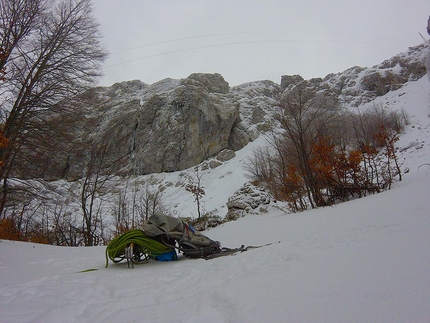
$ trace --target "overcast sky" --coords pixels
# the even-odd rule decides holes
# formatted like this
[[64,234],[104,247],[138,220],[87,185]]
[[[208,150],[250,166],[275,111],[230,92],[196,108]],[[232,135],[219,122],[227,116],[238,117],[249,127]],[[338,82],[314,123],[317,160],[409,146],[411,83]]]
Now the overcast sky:
[[287,74],[300,74],[306,79],[325,76],[330,73],[336,73],[356,65],[370,67],[423,42],[419,32],[428,39],[426,31],[427,20],[430,14],[430,0],[362,0],[358,1],[338,0],[123,0],[94,0],[94,14],[99,21],[105,44],[110,54],[104,66],[104,75],[100,85],[111,85],[116,82],[138,79],[146,83],[151,84],[165,78],[184,78],[194,72],[220,73],[231,86],[251,81],[268,79],[280,84],[281,76]]

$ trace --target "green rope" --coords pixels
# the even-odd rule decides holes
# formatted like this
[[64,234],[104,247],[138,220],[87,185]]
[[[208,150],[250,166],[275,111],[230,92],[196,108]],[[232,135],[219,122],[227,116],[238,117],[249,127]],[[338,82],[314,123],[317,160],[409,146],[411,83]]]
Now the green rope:
[[113,263],[117,263],[125,259],[125,249],[130,243],[134,243],[135,246],[140,246],[143,253],[153,258],[158,256],[166,252],[174,250],[170,248],[146,235],[143,230],[137,229],[133,229],[111,240],[106,249],[106,269],[108,266],[108,257]]

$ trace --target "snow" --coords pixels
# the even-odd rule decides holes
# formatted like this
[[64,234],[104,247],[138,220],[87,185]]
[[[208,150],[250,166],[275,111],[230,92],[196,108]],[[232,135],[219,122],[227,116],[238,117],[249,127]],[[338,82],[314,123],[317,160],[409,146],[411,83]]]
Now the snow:
[[[379,322],[430,322],[430,198],[430,165],[430,125],[429,110],[430,86],[426,76],[378,99],[394,110],[405,109],[412,120],[398,143],[401,150],[401,159],[406,158],[401,169],[410,171],[389,191],[329,207],[293,214],[284,214],[273,203],[265,214],[252,214],[209,230],[204,234],[228,247],[237,247],[241,245],[270,245],[235,255],[210,260],[181,258],[174,262],[151,262],[129,269],[126,264],[110,265],[105,269],[105,247],[87,247],[71,248],[10,241],[0,241],[0,323],[49,322],[245,322]],[[265,143],[261,138],[237,152],[237,156],[206,174],[206,209],[215,208],[246,181],[241,165],[254,147]],[[170,199],[185,213],[194,207],[191,194],[182,189],[170,194]],[[164,180],[168,180],[176,174],[164,174]]]
[[[205,194],[205,198],[202,202],[205,211],[224,217],[227,212],[226,203],[233,193],[242,187],[248,180],[243,166],[252,151],[256,148],[266,144],[266,138],[262,136],[247,145],[245,149],[236,151],[236,157],[230,160],[223,162],[221,166],[204,170],[199,169],[199,174]],[[197,218],[198,214],[196,205],[193,195],[185,190],[183,185],[178,184],[188,183],[186,177],[189,176],[195,179],[196,175],[193,167],[187,170],[176,172],[154,174],[138,177],[137,180],[144,178],[146,179],[151,178],[155,180],[159,186],[163,186],[163,201],[170,202],[167,206],[177,217],[186,217]]]

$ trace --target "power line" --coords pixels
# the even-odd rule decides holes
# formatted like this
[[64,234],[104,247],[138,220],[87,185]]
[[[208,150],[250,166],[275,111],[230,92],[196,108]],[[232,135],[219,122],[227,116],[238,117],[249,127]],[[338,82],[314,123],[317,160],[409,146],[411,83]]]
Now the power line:
[[[273,31],[260,31],[256,32],[252,31],[246,32],[239,32],[221,33],[193,36],[186,37],[168,40],[165,40],[137,46],[128,48],[113,52],[111,54],[123,53],[124,52],[142,48],[154,46],[167,43],[178,42],[188,40],[205,38],[223,36],[241,35],[264,34],[302,34],[325,35],[343,36],[354,37],[365,37],[358,35],[353,35],[341,33],[316,32],[295,32]],[[371,37],[371,39],[382,39],[386,40],[386,37]],[[366,38],[370,38],[367,35]]]
[[[247,44],[266,43],[294,42],[333,42],[356,43],[380,43],[380,41],[369,41],[347,40],[305,40],[283,39],[278,40],[269,40],[247,41],[235,42],[206,45],[187,48],[149,55],[109,65],[104,68],[109,68],[136,61],[150,58],[155,57],[167,55],[175,53],[190,51],[194,50],[210,48],[226,46]],[[159,42],[150,44],[136,47],[134,49],[148,46],[170,42],[172,41],[163,41]],[[199,38],[204,36],[198,36],[194,37],[183,38],[182,40],[187,39]],[[387,43],[386,41],[383,43]]]

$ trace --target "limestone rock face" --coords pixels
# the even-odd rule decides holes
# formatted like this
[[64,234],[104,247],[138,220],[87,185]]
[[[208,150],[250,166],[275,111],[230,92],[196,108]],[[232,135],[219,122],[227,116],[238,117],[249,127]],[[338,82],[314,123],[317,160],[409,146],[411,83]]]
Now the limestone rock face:
[[[101,139],[113,141],[111,152],[113,161],[123,159],[118,165],[117,170],[126,174],[143,174],[175,171],[185,169],[198,164],[210,157],[217,155],[221,150],[242,147],[251,140],[246,133],[239,137],[233,129],[239,122],[239,105],[229,91],[229,85],[220,74],[192,74],[188,78],[180,80],[165,79],[150,86],[136,81],[128,82],[115,85],[102,93],[106,98],[105,102],[98,109],[104,110],[101,128],[94,131],[91,136],[95,140]],[[121,98],[119,103],[117,95]]]
[[234,152],[240,149],[269,129],[272,117],[273,106],[277,105],[280,93],[278,85],[270,81],[255,81],[231,88],[220,74],[211,74],[195,73],[184,79],[165,79],[150,85],[137,80],[117,83],[109,87],[93,88],[87,95],[91,97],[82,109],[85,121],[81,129],[75,129],[76,152],[63,155],[64,160],[54,161],[58,164],[67,164],[67,173],[61,176],[71,180],[79,179],[91,158],[102,167],[108,167],[102,172],[125,176],[177,171],[189,168],[218,155],[228,154],[219,158],[227,159],[234,157]]
[[299,83],[304,80],[302,76],[298,75],[283,75],[281,78],[281,89],[284,90],[290,85]]
[[229,83],[225,81],[223,77],[217,73],[213,74],[195,73],[189,76],[188,78],[183,80],[183,84],[193,84],[197,86],[203,87],[210,93],[216,93],[227,94],[229,91]]

